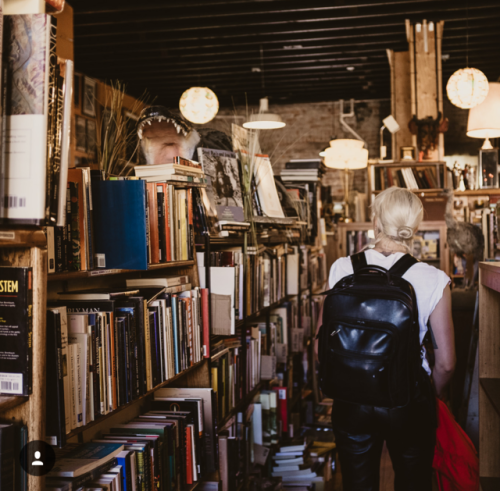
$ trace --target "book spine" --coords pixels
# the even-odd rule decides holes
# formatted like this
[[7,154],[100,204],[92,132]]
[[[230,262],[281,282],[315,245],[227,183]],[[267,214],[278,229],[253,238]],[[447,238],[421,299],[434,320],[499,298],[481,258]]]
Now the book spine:
[[54,203],[53,196],[55,192],[57,197],[58,188],[58,182],[60,159],[55,159],[55,152],[57,125],[57,56],[56,51],[57,29],[57,19],[50,15],[49,40],[48,77],[48,96],[47,119],[47,129],[46,174],[46,222],[52,224],[57,221],[57,198]]
[[187,218],[188,250],[188,259],[191,260],[193,259],[194,249],[194,231],[193,208],[193,192],[191,187],[187,191]]
[[159,254],[159,262],[166,262],[167,258],[166,249],[165,218],[164,213],[165,209],[164,204],[164,185],[157,185],[157,200],[158,218]]
[[203,328],[203,354],[205,358],[210,358],[210,327],[209,304],[209,292],[208,288],[200,289],[201,297],[202,318]]
[[144,301],[144,327],[145,349],[145,362],[147,385],[147,392],[153,388],[152,381],[152,373],[151,350],[150,328],[149,323],[149,312],[147,308],[147,303],[148,302]]
[[180,355],[179,338],[178,312],[177,306],[178,308],[177,296],[173,294],[172,299],[172,309],[173,331],[174,342],[175,362],[175,374],[178,374],[180,372],[179,353]]
[[79,228],[79,219],[78,221],[79,213],[78,190],[78,183],[70,182],[70,190],[69,195],[70,205],[67,211],[67,216],[71,225],[71,235],[70,240],[71,246],[68,251],[71,258],[71,265],[70,269],[74,271],[81,271],[81,259],[80,240],[81,232]]
[[100,371],[99,350],[98,348],[99,344],[99,336],[97,328],[97,317],[95,321],[91,328],[92,356],[93,362],[93,393],[94,415],[96,420],[100,415],[100,382],[99,384],[100,376]]
[[165,209],[164,213],[165,219],[165,224],[166,246],[166,258],[167,262],[172,260],[172,255],[171,232],[171,220],[170,203],[169,198],[171,190],[169,185],[165,183],[164,188],[164,201]]

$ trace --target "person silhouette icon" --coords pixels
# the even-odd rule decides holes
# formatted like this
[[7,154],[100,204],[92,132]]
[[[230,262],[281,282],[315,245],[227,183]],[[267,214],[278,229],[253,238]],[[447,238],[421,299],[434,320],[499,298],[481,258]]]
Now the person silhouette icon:
[[39,460],[41,456],[41,454],[39,451],[35,451],[34,455],[36,460],[32,462],[32,466],[42,466],[44,465],[42,461]]

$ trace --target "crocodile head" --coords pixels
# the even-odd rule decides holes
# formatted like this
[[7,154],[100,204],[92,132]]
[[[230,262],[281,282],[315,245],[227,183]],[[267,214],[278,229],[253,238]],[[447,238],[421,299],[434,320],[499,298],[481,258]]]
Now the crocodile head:
[[174,157],[179,156],[189,159],[192,158],[195,149],[200,140],[198,132],[185,120],[162,106],[151,106],[144,109],[139,118],[137,126],[137,132],[141,145],[141,156],[146,164],[162,164],[172,162]]

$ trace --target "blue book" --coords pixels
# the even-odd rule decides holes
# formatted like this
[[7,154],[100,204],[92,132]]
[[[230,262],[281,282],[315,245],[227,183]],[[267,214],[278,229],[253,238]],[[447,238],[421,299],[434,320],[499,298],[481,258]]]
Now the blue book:
[[180,372],[179,359],[179,350],[178,327],[177,308],[178,304],[176,296],[172,296],[171,300],[172,312],[173,329],[174,347],[175,369],[175,374],[178,374]]
[[129,450],[125,450],[120,452],[117,456],[118,465],[122,465],[122,491],[132,491],[131,474],[131,470],[130,455],[133,453]]
[[146,182],[137,180],[123,180],[121,181],[94,181],[92,185],[95,262],[96,267],[110,269],[124,269],[147,270],[146,202]]

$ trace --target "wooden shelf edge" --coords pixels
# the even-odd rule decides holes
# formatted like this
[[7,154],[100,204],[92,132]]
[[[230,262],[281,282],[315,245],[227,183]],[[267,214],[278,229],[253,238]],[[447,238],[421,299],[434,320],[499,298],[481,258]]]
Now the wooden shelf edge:
[[87,430],[119,413],[125,409],[143,400],[155,392],[159,389],[163,388],[185,376],[187,374],[202,366],[208,359],[203,359],[203,360],[166,381],[158,385],[154,388],[138,398],[128,403],[121,406],[109,413],[91,422],[84,426],[75,429],[66,435],[67,440]]
[[483,491],[498,491],[499,488],[500,490],[500,477],[480,477],[480,482],[482,490]]
[[194,265],[194,260],[189,260],[187,261],[179,261],[149,265],[147,270],[110,269],[105,269],[101,270],[99,269],[88,271],[80,271],[47,274],[48,281],[63,281],[84,278],[88,278],[105,276],[132,273],[161,270],[164,269],[185,267]]
[[486,378],[480,377],[480,384],[487,396],[490,401],[494,407],[498,414],[500,414],[500,378]]
[[45,234],[41,229],[36,227],[30,228],[18,228],[2,225],[0,232],[0,247],[5,248],[19,248],[42,247],[46,247],[47,242]]
[[29,400],[29,396],[0,396],[0,412],[7,411],[5,410],[11,409],[20,405],[23,404]]

